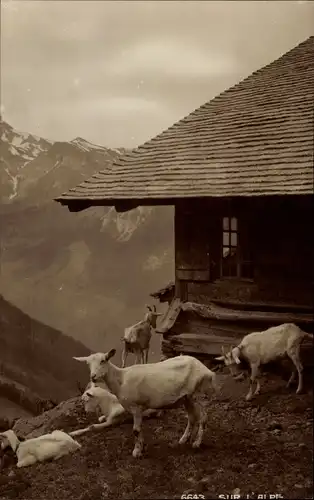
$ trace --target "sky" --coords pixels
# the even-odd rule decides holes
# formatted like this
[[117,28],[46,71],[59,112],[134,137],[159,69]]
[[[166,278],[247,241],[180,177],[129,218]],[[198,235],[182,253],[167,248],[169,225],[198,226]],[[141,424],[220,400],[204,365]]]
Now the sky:
[[3,119],[18,130],[28,132],[53,140],[66,141],[78,137],[109,147],[135,147],[161,132],[196,108],[261,67],[271,62],[314,33],[314,2],[310,1],[129,1],[1,0],[1,110]]

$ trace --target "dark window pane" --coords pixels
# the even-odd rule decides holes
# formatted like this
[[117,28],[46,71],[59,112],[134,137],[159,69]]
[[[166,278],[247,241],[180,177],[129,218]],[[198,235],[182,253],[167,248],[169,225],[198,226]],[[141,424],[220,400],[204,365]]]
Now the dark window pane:
[[233,231],[237,231],[237,218],[233,217],[231,220],[231,230]]
[[230,228],[230,221],[229,217],[224,217],[223,220],[223,229],[224,231],[228,231]]
[[231,245],[232,247],[236,247],[237,245],[237,234],[236,232],[232,232],[231,235]]
[[223,246],[229,246],[230,244],[230,233],[228,232],[223,232]]

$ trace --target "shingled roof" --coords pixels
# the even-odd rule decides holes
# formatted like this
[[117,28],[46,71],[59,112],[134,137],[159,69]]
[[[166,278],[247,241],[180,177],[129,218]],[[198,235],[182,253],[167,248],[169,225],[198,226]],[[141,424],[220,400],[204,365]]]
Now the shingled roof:
[[115,160],[112,169],[100,172],[56,199],[71,209],[82,209],[92,205],[115,205],[120,202],[127,201],[153,205],[162,202],[172,202],[180,198],[281,195],[292,194],[313,194],[314,70],[314,35],[278,59],[254,73],[236,85],[225,91],[146,143]]

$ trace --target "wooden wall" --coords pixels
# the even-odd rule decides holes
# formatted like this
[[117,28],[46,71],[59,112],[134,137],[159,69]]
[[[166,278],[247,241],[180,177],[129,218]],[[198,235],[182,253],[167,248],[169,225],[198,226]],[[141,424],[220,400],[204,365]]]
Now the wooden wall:
[[[214,306],[230,312],[228,320],[221,320],[218,316],[202,317],[192,310],[181,311],[172,327],[164,336],[162,344],[163,352],[168,356],[180,352],[191,352],[200,356],[208,354],[219,354],[222,343],[233,344],[251,331],[259,330],[288,321],[294,321],[308,331],[313,331],[313,280],[314,252],[313,229],[314,223],[313,202],[310,197],[292,197],[288,196],[256,199],[196,201],[188,200],[177,204],[175,208],[175,251],[176,285],[175,294],[181,301]],[[252,279],[220,278],[220,259],[222,240],[222,217],[227,214],[237,217],[245,227],[245,243],[253,256],[254,274]],[[243,311],[241,316],[236,311]]]
[[[257,200],[245,200],[238,202],[221,202],[221,200],[177,205],[175,212],[175,233],[176,295],[182,299],[207,304],[213,299],[254,303],[265,302],[271,304],[280,303],[312,307],[313,303],[314,256],[313,251],[313,212],[309,199],[292,198],[287,199]],[[253,256],[254,276],[253,280],[243,279],[219,279],[219,263],[221,248],[221,219],[228,210],[243,221],[248,230],[247,244]]]

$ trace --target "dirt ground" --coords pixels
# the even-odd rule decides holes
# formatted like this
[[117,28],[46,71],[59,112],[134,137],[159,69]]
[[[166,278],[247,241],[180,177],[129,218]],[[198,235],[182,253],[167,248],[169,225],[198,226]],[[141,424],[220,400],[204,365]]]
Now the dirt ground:
[[[37,500],[88,500],[115,499],[169,499],[180,498],[182,494],[200,494],[199,498],[217,498],[221,495],[239,493],[244,498],[256,498],[260,495],[278,494],[277,498],[296,499],[313,498],[313,428],[312,391],[299,395],[285,388],[285,381],[275,376],[263,383],[262,394],[249,404],[244,399],[249,381],[237,382],[221,374],[223,386],[221,395],[215,396],[210,404],[209,418],[203,444],[199,450],[193,450],[189,445],[179,446],[178,441],[186,426],[186,418],[182,410],[167,410],[161,417],[144,421],[145,445],[144,457],[135,460],[131,455],[133,447],[132,424],[127,424],[78,438],[83,447],[80,451],[54,462],[48,462],[21,469],[12,466],[3,470],[0,475],[0,499]],[[57,427],[70,431],[77,427],[69,413],[63,421],[50,422],[46,431]],[[84,425],[84,418],[80,417],[79,426]]]

